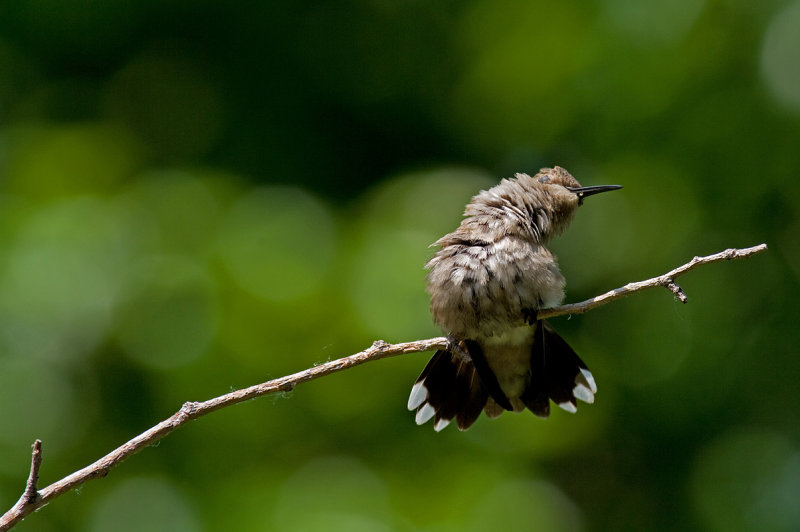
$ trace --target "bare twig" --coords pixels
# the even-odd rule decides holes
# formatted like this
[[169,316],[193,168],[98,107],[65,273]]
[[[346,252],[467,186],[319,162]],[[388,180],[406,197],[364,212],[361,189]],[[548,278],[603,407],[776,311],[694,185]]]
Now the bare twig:
[[38,495],[38,488],[39,470],[41,466],[42,458],[42,440],[36,439],[33,445],[31,464],[31,468],[25,490],[22,497],[27,505],[35,502]]
[[47,504],[57,497],[93,479],[106,476],[110,470],[132,455],[158,441],[188,422],[219,409],[272,393],[291,391],[297,384],[356,366],[366,362],[403,354],[428,351],[448,347],[448,340],[443,337],[397,344],[389,344],[380,340],[364,351],[339,359],[320,364],[300,372],[242,389],[202,402],[186,402],[175,414],[123,444],[95,462],[63,478],[36,492],[36,480],[41,460],[41,442],[35,443],[31,475],[25,492],[15,506],[0,518],[0,532],[9,530],[30,513]]
[[36,504],[39,498],[37,484],[38,486],[39,471],[42,460],[41,440],[36,439],[33,446],[30,471],[25,490],[20,498],[17,502],[0,520],[0,530],[4,531],[8,530],[32,511],[40,506]]
[[[380,340],[364,351],[318,365],[300,372],[232,392],[203,402],[187,402],[173,415],[127,442],[93,463],[57,481],[41,490],[37,490],[39,471],[42,459],[40,439],[34,443],[30,473],[24,493],[16,504],[0,518],[0,532],[9,530],[31,513],[61,495],[76,488],[93,479],[106,476],[112,468],[142,449],[155,443],[188,422],[219,409],[272,393],[290,391],[298,384],[353,367],[369,361],[400,355],[449,348],[448,338],[443,337],[396,344],[389,344]],[[767,246],[762,244],[746,249],[729,249],[723,252],[704,257],[696,257],[689,262],[659,277],[629,284],[586,301],[538,311],[538,318],[548,318],[568,314],[582,313],[615,300],[648,288],[662,286],[668,289],[682,302],[686,302],[685,295],[674,279],[698,266],[718,261],[746,257],[766,250]]]
[[728,249],[722,252],[702,257],[695,256],[691,261],[660,276],[642,281],[631,283],[585,301],[542,310],[537,313],[537,317],[542,319],[569,314],[581,314],[615,300],[623,298],[635,292],[661,286],[671,291],[681,303],[686,303],[688,299],[681,288],[674,282],[676,278],[702,265],[725,260],[730,260],[747,257],[767,250],[766,243],[743,249]]

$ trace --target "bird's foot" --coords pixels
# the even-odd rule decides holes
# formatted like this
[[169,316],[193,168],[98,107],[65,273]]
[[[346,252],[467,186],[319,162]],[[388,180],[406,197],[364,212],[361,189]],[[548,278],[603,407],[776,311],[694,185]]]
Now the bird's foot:
[[523,317],[526,323],[530,325],[534,325],[538,320],[538,310],[531,308],[522,309]]

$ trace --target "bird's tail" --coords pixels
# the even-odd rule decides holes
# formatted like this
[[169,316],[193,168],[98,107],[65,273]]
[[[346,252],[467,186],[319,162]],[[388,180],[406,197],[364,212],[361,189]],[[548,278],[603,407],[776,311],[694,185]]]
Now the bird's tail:
[[463,353],[455,353],[448,350],[438,350],[428,363],[418,378],[411,391],[408,403],[408,410],[416,410],[416,423],[421,425],[433,417],[435,431],[443,430],[455,417],[460,430],[465,430],[473,424],[486,404],[489,394],[487,389],[477,372],[471,357]]
[[577,412],[577,399],[592,404],[597,389],[594,377],[585,364],[570,346],[556,332],[546,321],[541,320],[536,323],[536,330],[531,357],[530,380],[521,398],[527,407],[537,416],[547,418],[550,412],[550,399],[563,409],[572,413]]
[[[512,410],[511,404],[486,361],[483,351],[478,343],[470,340],[459,341],[460,353],[442,349],[436,352],[418,378],[411,391],[408,403],[409,410],[416,410],[416,423],[422,424],[433,418],[435,430],[440,431],[455,418],[460,430],[465,430],[471,426],[485,407],[492,418],[504,410]],[[529,379],[520,400],[538,417],[549,417],[551,400],[565,410],[573,413],[577,411],[577,399],[592,404],[597,389],[593,376],[581,359],[547,322],[541,320],[536,323],[535,340],[531,351]]]

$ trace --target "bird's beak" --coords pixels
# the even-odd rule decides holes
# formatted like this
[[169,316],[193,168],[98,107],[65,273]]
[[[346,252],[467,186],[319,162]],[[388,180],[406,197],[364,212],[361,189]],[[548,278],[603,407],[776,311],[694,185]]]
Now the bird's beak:
[[578,187],[565,187],[569,190],[577,195],[579,199],[579,203],[582,203],[583,199],[589,196],[604,192],[621,189],[623,187],[619,185],[602,185],[598,186]]

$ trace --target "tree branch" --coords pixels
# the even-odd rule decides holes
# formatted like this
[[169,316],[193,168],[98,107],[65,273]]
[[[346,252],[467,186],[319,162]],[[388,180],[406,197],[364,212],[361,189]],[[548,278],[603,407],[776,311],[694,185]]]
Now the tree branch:
[[[0,518],[0,532],[8,531],[31,513],[47,504],[57,497],[76,488],[93,479],[106,476],[111,469],[142,449],[155,443],[188,422],[222,408],[273,393],[291,391],[297,384],[318,378],[371,361],[398,355],[449,348],[449,341],[444,336],[430,339],[396,344],[389,344],[381,340],[374,342],[370,348],[355,354],[318,365],[300,372],[232,392],[203,402],[186,402],[175,414],[123,444],[95,462],[38,491],[37,485],[42,458],[40,439],[34,442],[30,474],[23,494],[15,505]],[[568,314],[579,314],[645,289],[661,286],[671,291],[680,302],[687,303],[687,298],[674,279],[701,265],[719,261],[748,257],[767,250],[766,243],[744,249],[731,249],[704,257],[695,257],[689,262],[663,275],[643,281],[632,283],[585,301],[538,311],[537,317],[541,319]]]
[[731,248],[715,254],[702,257],[695,256],[691,261],[660,276],[637,282],[629,283],[622,287],[610,291],[585,301],[542,310],[537,313],[537,318],[544,319],[569,314],[582,314],[612,301],[626,297],[635,292],[661,286],[671,291],[680,302],[687,303],[688,299],[681,288],[673,281],[678,277],[694,269],[699,266],[725,260],[730,260],[747,257],[767,250],[767,244],[761,244],[750,248],[740,249]]

